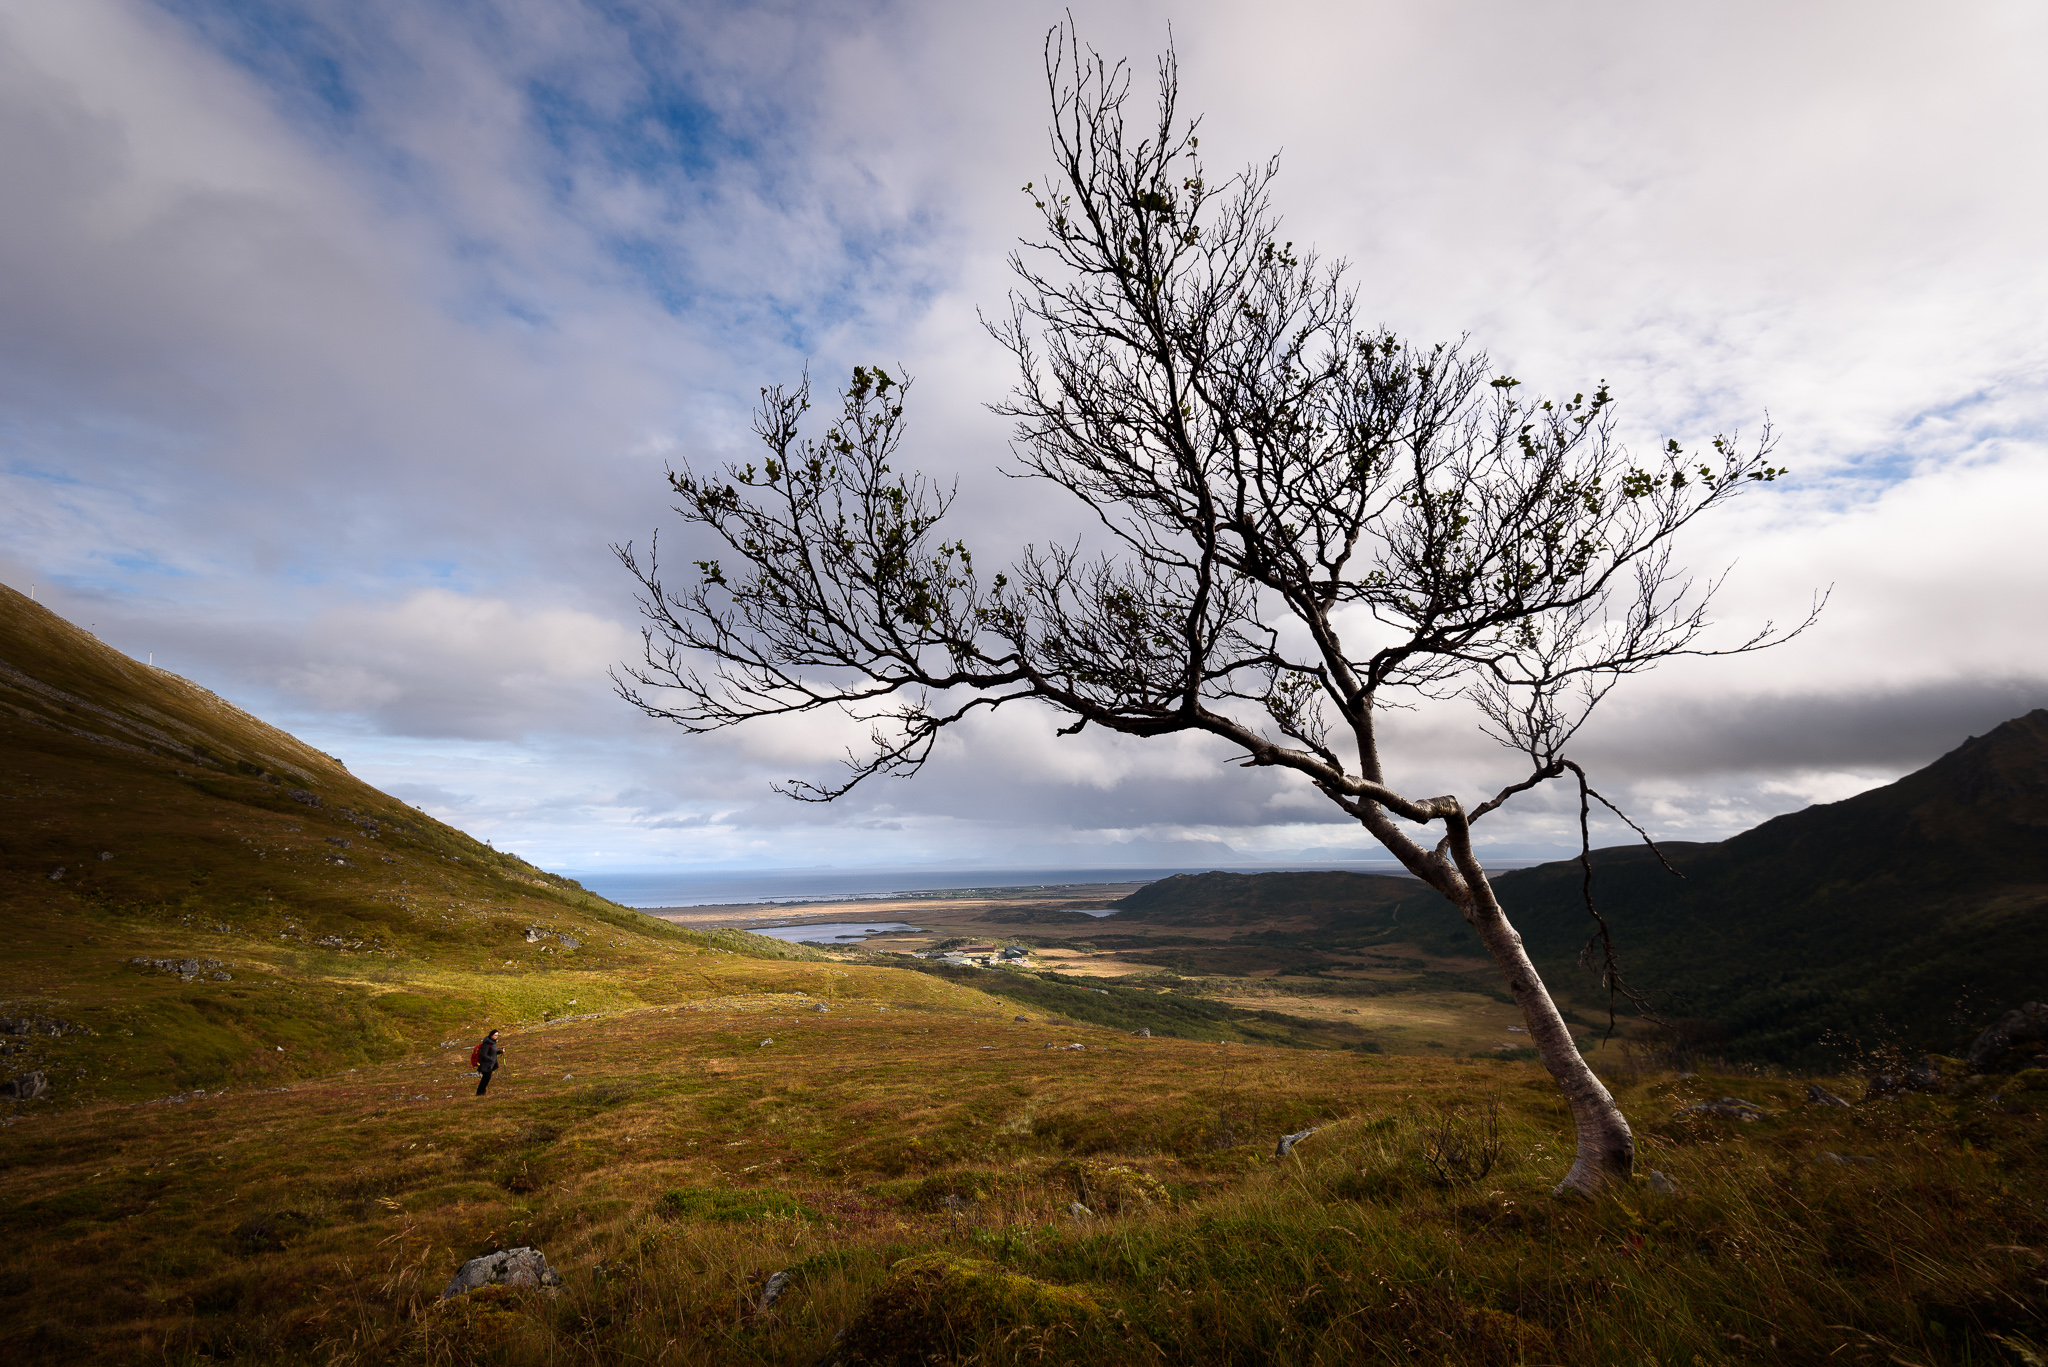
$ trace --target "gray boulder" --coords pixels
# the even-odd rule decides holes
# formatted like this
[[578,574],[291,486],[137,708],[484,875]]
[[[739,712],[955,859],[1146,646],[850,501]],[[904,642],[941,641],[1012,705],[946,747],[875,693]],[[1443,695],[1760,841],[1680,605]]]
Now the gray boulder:
[[1747,1123],[1759,1120],[1767,1116],[1769,1112],[1751,1102],[1736,1097],[1722,1097],[1712,1101],[1698,1103],[1682,1109],[1678,1115],[1710,1115],[1733,1119]]
[[503,1285],[515,1287],[555,1287],[561,1284],[561,1276],[550,1267],[541,1251],[531,1247],[519,1247],[471,1259],[461,1267],[442,1294],[444,1300],[488,1285]]
[[1810,1084],[1807,1095],[1808,1103],[1828,1107],[1847,1107],[1850,1103],[1816,1084]]
[[[2030,1002],[2016,1008],[1980,1035],[1964,1057],[1973,1072],[1988,1072],[2005,1062],[2005,1056],[2021,1043],[2048,1038],[2048,1006],[2038,1002]],[[2026,1050],[2027,1059],[2017,1066],[2029,1066],[2035,1050]]]
[[0,1083],[0,1098],[22,1101],[37,1099],[49,1095],[50,1088],[45,1074],[40,1071],[33,1071]]
[[1948,1089],[1950,1079],[1945,1073],[1940,1058],[1929,1055],[1900,1073],[1882,1073],[1871,1076],[1863,1101],[1867,1102],[1908,1092],[1941,1092]]

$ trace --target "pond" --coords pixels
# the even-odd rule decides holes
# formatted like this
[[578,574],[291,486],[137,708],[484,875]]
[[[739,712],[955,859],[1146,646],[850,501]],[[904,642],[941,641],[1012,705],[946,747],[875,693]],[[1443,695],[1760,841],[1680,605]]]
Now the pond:
[[861,942],[871,935],[920,931],[919,927],[900,921],[854,921],[846,922],[760,927],[746,927],[751,933],[791,942],[842,944]]

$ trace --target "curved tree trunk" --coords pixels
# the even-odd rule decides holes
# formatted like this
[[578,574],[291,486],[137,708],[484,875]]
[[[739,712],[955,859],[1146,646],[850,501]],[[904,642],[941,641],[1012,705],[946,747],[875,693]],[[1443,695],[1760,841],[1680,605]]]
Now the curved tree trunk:
[[1628,1180],[1633,1170],[1634,1144],[1631,1128],[1608,1090],[1588,1066],[1527,953],[1520,936],[1507,919],[1483,873],[1475,867],[1465,870],[1470,896],[1459,908],[1481,937],[1523,1013],[1531,1037],[1544,1064],[1566,1097],[1576,1130],[1576,1159],[1555,1194],[1573,1191],[1589,1196]]
[[1567,1101],[1576,1132],[1576,1158],[1555,1193],[1575,1192],[1590,1196],[1631,1179],[1635,1146],[1632,1131],[1610,1092],[1587,1065],[1514,927],[1510,924],[1471,845],[1469,817],[1456,798],[1447,796],[1411,806],[1418,815],[1446,822],[1446,839],[1435,851],[1425,851],[1392,823],[1379,805],[1367,805],[1359,812],[1367,829],[1414,873],[1453,903],[1477,933],[1520,1007],[1534,1046]]

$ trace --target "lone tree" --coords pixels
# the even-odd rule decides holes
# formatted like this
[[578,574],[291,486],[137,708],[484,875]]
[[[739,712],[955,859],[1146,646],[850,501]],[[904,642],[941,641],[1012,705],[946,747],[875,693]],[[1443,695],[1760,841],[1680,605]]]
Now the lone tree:
[[[1752,651],[1796,633],[1766,629],[1718,651],[1700,645],[1711,589],[1673,568],[1673,536],[1752,482],[1774,480],[1769,436],[1745,450],[1723,437],[1697,457],[1673,442],[1641,463],[1616,442],[1607,387],[1563,401],[1533,400],[1461,344],[1420,348],[1358,325],[1343,268],[1281,240],[1269,196],[1278,160],[1212,182],[1198,158],[1197,122],[1178,119],[1173,55],[1161,60],[1156,121],[1127,126],[1128,69],[1085,49],[1064,25],[1045,46],[1056,177],[1029,193],[1045,233],[1011,258],[1018,285],[991,333],[1017,361],[1020,380],[996,411],[1013,419],[1020,472],[1070,490],[1112,538],[1110,552],[1089,558],[1076,546],[1027,547],[1009,570],[985,578],[966,545],[941,530],[955,490],[898,467],[908,380],[857,367],[821,437],[802,436],[809,384],[764,389],[754,428],[767,449],[760,463],[668,472],[677,512],[725,547],[682,578],[665,576],[657,549],[613,548],[643,588],[644,658],[613,676],[626,701],[695,733],[817,709],[843,709],[872,724],[871,744],[834,785],[797,780],[777,789],[802,801],[831,801],[870,776],[918,771],[942,730],[979,710],[1036,700],[1072,719],[1136,737],[1208,732],[1242,751],[1241,764],[1297,772],[1463,913],[1499,966],[1576,1120],[1577,1158],[1561,1187],[1590,1193],[1631,1173],[1633,1135],[1610,1094],[1585,1063],[1473,854],[1471,826],[1519,793],[1568,774],[1594,799],[1565,746],[1614,681],[1672,656]],[[1377,726],[1384,707],[1417,697],[1470,699],[1523,775],[1477,804],[1398,792],[1385,783]]]

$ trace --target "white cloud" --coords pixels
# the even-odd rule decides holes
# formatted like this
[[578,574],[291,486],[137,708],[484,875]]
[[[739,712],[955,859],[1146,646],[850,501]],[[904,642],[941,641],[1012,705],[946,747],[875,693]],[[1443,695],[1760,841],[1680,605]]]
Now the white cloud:
[[[962,526],[984,560],[1086,528],[1056,492],[1001,480],[1003,367],[973,313],[1001,307],[1004,253],[1026,225],[1017,186],[1045,173],[1038,44],[1059,5],[601,9],[571,0],[518,0],[487,23],[460,8],[285,3],[261,34],[224,7],[165,12],[132,0],[0,4],[0,570],[102,631],[307,732],[370,775],[549,856],[604,846],[624,862],[824,854],[924,858],[1094,838],[1222,838],[1243,849],[1343,843],[1350,835],[1284,777],[1236,769],[1218,743],[1054,736],[1044,713],[1009,709],[950,738],[927,774],[818,810],[768,796],[771,779],[826,776],[856,728],[831,717],[692,742],[623,710],[602,671],[634,650],[629,586],[604,549],[661,521],[661,460],[742,451],[754,387],[875,359],[916,372],[915,459],[962,482]],[[1722,604],[1729,625],[1796,615],[1813,586],[1837,586],[1828,615],[1810,636],[1764,658],[1675,668],[1623,688],[1584,745],[1604,782],[1671,833],[1713,837],[1800,803],[1895,775],[2042,697],[2048,554],[2032,525],[2048,497],[2048,277],[2036,249],[2048,188],[2023,159],[2048,133],[2048,88],[2031,70],[2048,18],[2019,2],[1941,11],[1891,2],[1678,10],[1601,4],[1280,5],[1173,8],[1187,108],[1204,111],[1214,167],[1286,149],[1279,199],[1295,236],[1355,261],[1366,313],[1428,339],[1466,331],[1538,387],[1613,381],[1634,437],[1696,439],[1773,414],[1796,481],[1758,494],[1687,548],[1702,569],[1736,562]],[[1451,707],[1391,719],[1396,779],[1428,791],[1490,792],[1514,767]],[[1142,97],[1169,9],[1133,0],[1087,14],[1087,38],[1134,59]],[[1490,823],[1502,845],[1572,838],[1576,803],[1551,792]]]
[[437,589],[418,592],[398,603],[378,608],[342,608],[322,613],[308,628],[300,660],[281,669],[276,685],[301,704],[317,710],[362,716],[387,733],[505,739],[588,724],[582,716],[604,689],[607,667],[637,644],[631,632],[615,621],[566,608],[523,610],[507,601]]

